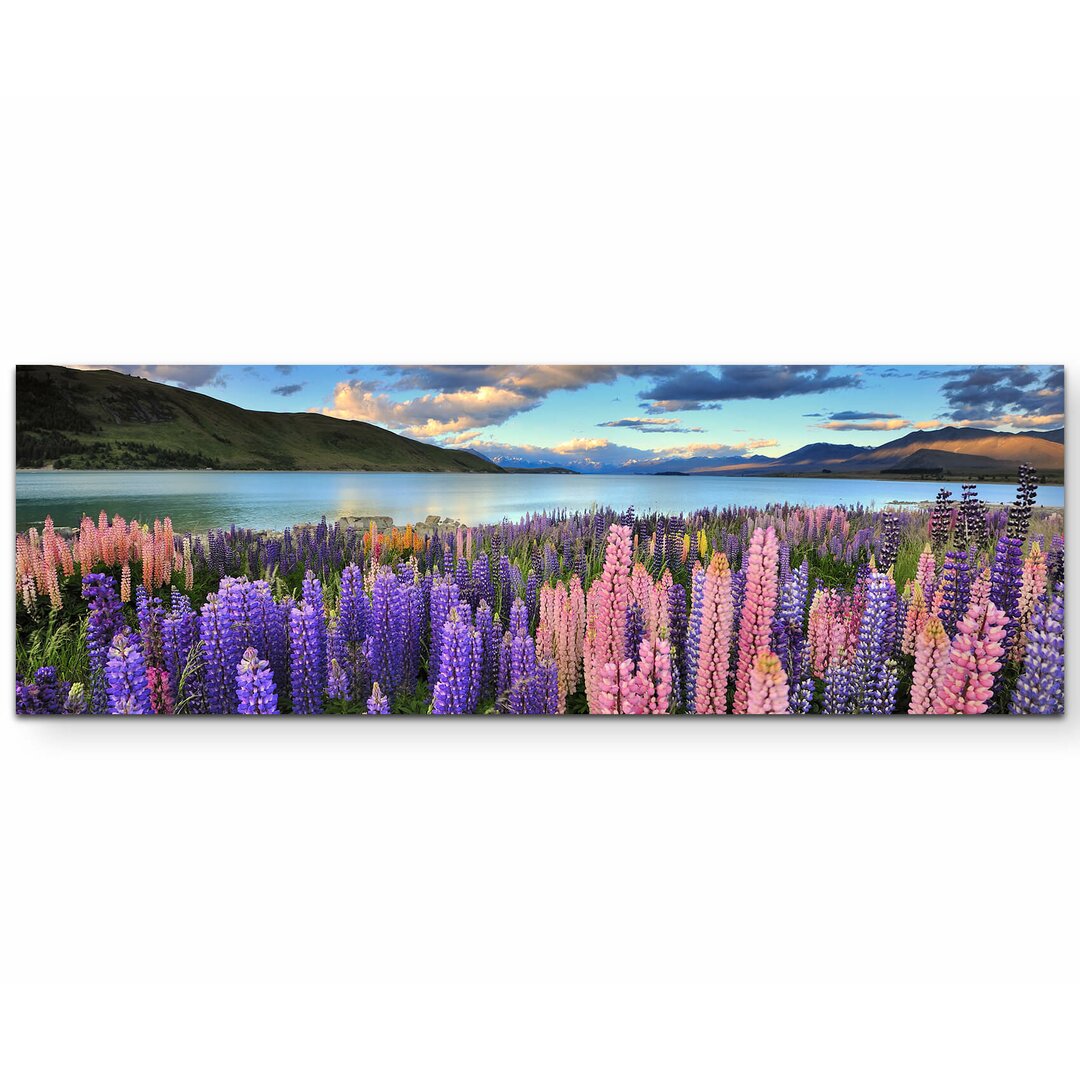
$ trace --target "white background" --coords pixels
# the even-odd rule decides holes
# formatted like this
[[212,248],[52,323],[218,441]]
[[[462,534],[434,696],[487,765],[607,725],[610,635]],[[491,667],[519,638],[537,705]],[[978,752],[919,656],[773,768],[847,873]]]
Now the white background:
[[[0,348],[5,362],[735,361],[1076,361],[1080,234],[1075,39],[1066,4],[572,4],[260,5],[28,4],[4,17],[0,130]],[[900,722],[34,723],[0,721],[0,1072],[13,1078],[284,1077],[1076,1077],[1078,1069],[1080,742],[1076,721]],[[0,655],[13,655],[8,615]]]

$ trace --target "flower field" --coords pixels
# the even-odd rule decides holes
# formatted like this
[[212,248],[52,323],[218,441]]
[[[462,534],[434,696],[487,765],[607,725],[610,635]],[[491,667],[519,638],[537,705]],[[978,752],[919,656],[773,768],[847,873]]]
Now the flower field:
[[944,489],[930,510],[779,506],[702,509],[676,518],[623,511],[557,512],[448,532],[368,531],[324,523],[270,536],[235,528],[202,536],[175,535],[167,516],[151,526],[102,514],[65,537],[51,525],[16,536],[17,711],[34,714],[474,714],[892,714],[1057,713],[1063,709],[1064,538],[1062,514],[1035,508],[1035,472],[1022,466],[1014,504],[988,510],[968,484],[958,500]]

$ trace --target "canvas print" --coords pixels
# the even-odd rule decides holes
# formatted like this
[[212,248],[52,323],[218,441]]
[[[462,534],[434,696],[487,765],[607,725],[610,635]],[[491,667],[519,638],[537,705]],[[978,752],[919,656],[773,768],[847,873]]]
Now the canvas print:
[[588,714],[869,715],[1050,714],[1062,711],[1064,668],[1064,368],[1034,365],[247,365],[70,365],[16,369],[16,711],[23,714],[196,716],[246,714],[557,715]]

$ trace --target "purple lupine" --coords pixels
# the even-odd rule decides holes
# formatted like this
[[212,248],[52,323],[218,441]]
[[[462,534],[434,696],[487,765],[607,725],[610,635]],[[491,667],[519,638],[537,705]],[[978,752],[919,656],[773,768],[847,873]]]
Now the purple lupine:
[[397,578],[388,567],[382,567],[376,572],[372,594],[372,647],[371,660],[372,676],[392,699],[405,679],[405,636],[408,624],[406,600]]
[[382,692],[377,680],[373,685],[371,694],[367,702],[367,715],[388,715],[390,711],[390,705],[389,700]]
[[558,678],[557,665],[553,660],[546,663],[536,663],[535,672],[527,688],[525,712],[529,715],[551,716],[558,712]]
[[136,588],[135,605],[140,644],[147,664],[153,666],[163,666],[164,661],[162,643],[162,621],[164,616],[163,601],[160,597],[148,595],[147,590],[140,583]]
[[276,686],[267,660],[259,658],[255,648],[248,646],[237,666],[237,712],[242,715],[278,715]]
[[528,615],[525,604],[519,597],[512,602],[508,629],[512,637],[526,636],[528,630]]
[[315,614],[314,629],[316,651],[315,656],[320,671],[325,671],[327,662],[327,635],[326,618],[322,584],[309,569],[305,574],[301,588],[301,604],[309,604]]
[[1004,612],[1009,618],[1004,643],[1007,656],[1014,643],[1018,620],[1020,595],[1023,577],[1023,539],[1004,534],[998,539],[991,568],[991,582],[990,599],[1000,611]]
[[[511,675],[510,668],[511,634],[507,632],[499,639],[496,653],[497,659],[496,703],[501,712],[508,706]],[[500,624],[496,619],[495,631],[499,630]]]
[[460,715],[470,711],[470,700],[472,691],[474,632],[467,615],[463,616],[456,605],[451,610],[444,626],[439,677],[435,685],[432,700],[432,713],[436,715]]
[[900,518],[894,513],[888,511],[883,514],[881,532],[877,550],[877,561],[880,570],[885,571],[894,564],[900,545]]
[[40,667],[35,671],[34,682],[38,689],[38,695],[44,711],[49,714],[56,714],[61,712],[63,702],[69,688],[62,684],[58,677],[56,668],[52,665]]
[[38,686],[33,682],[25,682],[21,676],[17,676],[15,687],[15,713],[21,715],[37,715],[44,714],[46,710],[41,700]]
[[106,673],[108,712],[113,715],[147,715],[152,713],[145,661],[140,646],[122,632],[115,636],[109,650]]
[[211,593],[202,607],[198,622],[198,630],[202,662],[202,683],[205,693],[207,710],[213,714],[228,714],[235,711],[235,667],[238,659],[227,609],[218,593]]
[[122,609],[113,578],[101,573],[92,573],[84,576],[82,586],[82,597],[88,601],[88,618],[86,634],[91,686],[91,711],[97,713],[104,712],[107,702],[105,673],[109,650],[113,639],[124,627]]
[[638,655],[645,628],[644,617],[640,603],[633,601],[629,605],[626,618],[625,651],[625,658],[635,660]]
[[528,614],[529,626],[534,625],[538,619],[539,589],[538,579],[535,570],[530,570],[527,579],[525,589],[525,603]]
[[814,685],[812,673],[810,644],[809,639],[803,638],[793,650],[792,661],[792,670],[789,682],[789,706],[793,714],[805,714],[809,712],[812,704]]
[[325,672],[325,660],[321,653],[320,615],[309,601],[304,601],[290,611],[290,636],[292,708],[295,714],[316,715],[323,712],[322,688]]
[[1023,668],[1014,688],[1009,708],[1010,713],[1020,715],[1026,714],[1049,715],[1064,712],[1064,680],[1065,662],[1063,626],[1064,620],[1064,602],[1063,589],[1059,586],[1050,594],[1044,594],[1038,599],[1027,633],[1027,644]]
[[685,587],[681,584],[675,583],[669,587],[667,594],[667,609],[672,658],[671,670],[672,682],[672,698],[676,707],[683,705],[683,670],[687,642],[688,618]]
[[705,570],[700,564],[695,564],[692,577],[692,594],[686,647],[685,672],[685,684],[688,701],[692,698],[693,689],[696,685],[700,650],[700,640],[702,624],[704,598]]
[[499,570],[498,613],[505,622],[508,615],[513,595],[510,560],[507,555],[502,554],[499,559]]
[[401,585],[402,607],[405,618],[403,649],[402,687],[410,693],[415,689],[419,673],[421,654],[421,645],[424,628],[424,598],[422,589],[415,579],[411,583]]
[[825,671],[823,705],[822,712],[826,715],[846,715],[852,713],[855,689],[853,676],[848,668],[838,665],[832,665]]
[[495,693],[496,661],[496,650],[492,648],[495,631],[495,619],[487,602],[482,600],[479,605],[475,617],[475,628],[480,638],[478,649],[481,659],[481,668],[478,689],[479,698],[488,699]]
[[87,713],[87,704],[84,685],[80,683],[73,683],[70,688],[62,707],[63,714],[78,715]]
[[895,623],[894,610],[896,591],[892,579],[883,574],[873,574],[866,586],[866,604],[860,625],[854,660],[854,706],[858,712],[872,714],[891,713],[894,705],[895,681],[889,682],[887,666],[891,660],[895,642]]
[[461,597],[458,585],[448,575],[432,581],[430,601],[430,641],[428,655],[428,672],[429,680],[433,681],[437,679],[441,668],[441,656],[443,629],[452,607],[456,605]]
[[183,593],[173,588],[169,613],[162,618],[161,629],[163,664],[169,678],[169,684],[179,706],[182,690],[190,692],[193,688],[186,685],[185,675],[196,639],[196,617],[189,600]]
[[334,657],[329,662],[327,682],[327,695],[330,699],[345,701],[349,696],[349,681],[345,670],[338,659]]
[[967,610],[970,595],[971,579],[966,550],[960,549],[946,552],[941,577],[942,602],[939,614],[946,632],[950,637],[955,634],[957,621],[963,617]]

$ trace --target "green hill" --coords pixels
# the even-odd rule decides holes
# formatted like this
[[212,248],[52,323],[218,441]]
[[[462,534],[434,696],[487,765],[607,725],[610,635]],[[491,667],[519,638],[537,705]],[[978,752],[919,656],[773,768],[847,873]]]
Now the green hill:
[[501,467],[476,455],[418,442],[365,422],[341,420],[315,413],[252,412],[202,394],[110,371],[86,371],[54,366],[21,366],[16,369],[16,466],[85,469],[194,469],[500,473]]

